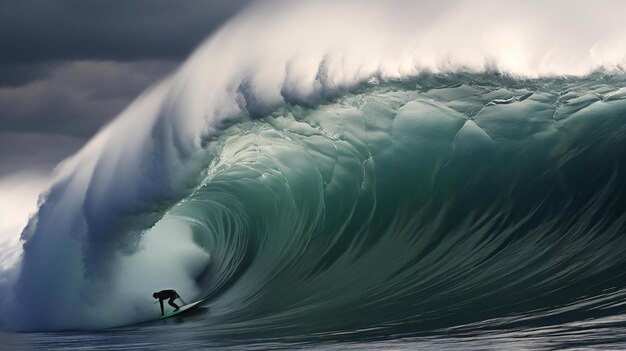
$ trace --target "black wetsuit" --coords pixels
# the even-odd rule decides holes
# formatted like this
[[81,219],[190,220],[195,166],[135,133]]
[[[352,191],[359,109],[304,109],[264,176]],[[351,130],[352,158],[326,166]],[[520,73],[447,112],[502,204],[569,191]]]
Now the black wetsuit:
[[162,315],[164,314],[163,300],[168,299],[169,299],[168,304],[173,307],[177,310],[179,309],[179,306],[174,303],[175,299],[179,297],[178,293],[174,290],[163,290],[157,293],[156,294],[159,299]]

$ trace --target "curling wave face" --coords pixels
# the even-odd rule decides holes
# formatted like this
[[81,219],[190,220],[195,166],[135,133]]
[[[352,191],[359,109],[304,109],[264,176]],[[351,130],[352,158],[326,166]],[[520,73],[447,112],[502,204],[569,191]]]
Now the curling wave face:
[[[618,67],[624,56],[605,56],[563,68],[580,78],[541,77],[555,61],[531,55],[522,65],[484,55],[485,46],[462,59],[406,62],[408,57],[427,57],[413,50],[400,60],[390,60],[395,45],[381,49],[396,32],[381,34],[370,44],[383,55],[356,63],[361,42],[340,52],[333,46],[344,41],[354,43],[352,32],[298,52],[292,49],[251,59],[240,52],[243,35],[259,25],[247,12],[206,43],[177,74],[150,91],[97,136],[85,149],[59,167],[57,180],[23,234],[24,251],[17,278],[3,296],[4,329],[45,330],[106,327],[152,319],[154,311],[148,296],[158,288],[175,287],[185,298],[209,296],[211,311],[198,326],[226,334],[379,333],[388,335],[474,324],[554,323],[623,313],[626,203],[624,197],[626,126],[626,77],[618,70],[591,73],[591,69]],[[354,25],[363,30],[373,17],[374,10]],[[269,26],[257,34],[260,39],[277,28]],[[535,70],[532,78],[515,76]],[[288,8],[294,16],[305,10]],[[417,47],[429,44],[426,35]]]
[[518,81],[490,76],[434,77],[406,81],[399,84],[367,85],[359,91],[317,108],[282,108],[265,117],[235,125],[210,145],[219,150],[200,186],[166,215],[188,224],[197,243],[215,255],[212,267],[199,280],[205,292],[214,297],[211,307],[212,321],[225,331],[266,335],[277,329],[294,333],[347,332],[373,328],[386,335],[483,322],[499,325],[577,320],[623,311],[625,257],[624,155],[617,151],[626,146],[626,91],[621,87],[624,77],[596,77],[579,80]]

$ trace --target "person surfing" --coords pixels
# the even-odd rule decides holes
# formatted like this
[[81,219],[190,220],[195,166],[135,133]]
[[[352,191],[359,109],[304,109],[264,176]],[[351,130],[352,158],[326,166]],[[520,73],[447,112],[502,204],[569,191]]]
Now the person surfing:
[[161,311],[161,315],[164,316],[164,311],[163,300],[168,299],[168,304],[175,308],[174,312],[179,310],[179,306],[174,302],[176,299],[180,299],[185,306],[185,302],[179,295],[175,290],[169,290],[162,290],[158,292],[154,292],[152,296],[154,299],[158,299],[160,304]]

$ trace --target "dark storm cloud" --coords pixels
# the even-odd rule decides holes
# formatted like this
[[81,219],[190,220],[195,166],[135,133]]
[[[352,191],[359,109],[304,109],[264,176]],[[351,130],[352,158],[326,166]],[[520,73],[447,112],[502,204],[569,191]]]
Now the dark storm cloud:
[[55,165],[80,148],[86,141],[86,139],[60,135],[44,133],[28,132],[0,132],[0,179],[17,171],[25,170],[38,173],[47,173],[51,171]]
[[19,86],[35,80],[46,79],[52,71],[55,68],[60,64],[52,62],[44,62],[42,63],[0,63],[0,87],[5,86]]
[[96,1],[92,0],[50,1],[19,0],[19,1],[0,1],[0,38],[1,48],[0,63],[19,63],[84,59],[134,60],[155,58],[164,59],[182,59],[203,39],[248,2],[244,0],[188,0],[184,1],[170,0],[152,0],[148,1],[120,0]]
[[48,79],[33,82],[17,87],[0,88],[0,130],[6,132],[20,132],[51,133],[77,137],[88,138],[125,107],[149,85],[159,80],[174,68],[176,63],[168,61],[140,61],[125,63],[106,61],[78,61],[61,65],[50,74]]
[[211,33],[251,1],[245,0],[220,1],[216,0],[111,0],[105,1],[83,0],[55,0],[45,1],[23,0],[0,0],[0,177],[16,171],[34,169],[48,171],[61,160],[76,151],[104,125],[117,115],[144,90],[161,79],[177,67],[184,58]]
[[160,80],[176,67],[177,63],[169,61],[139,61],[122,63],[111,61],[76,61],[60,65],[50,73],[47,79],[39,80],[16,87],[0,87],[0,178],[20,170],[48,172],[59,162],[76,151],[104,125],[118,114],[146,88]]
[[44,78],[60,62],[79,60],[112,60],[116,61],[155,60],[180,60],[187,56],[201,41],[235,13],[249,3],[249,0],[189,0],[185,1],[163,0],[140,1],[134,0],[113,0],[103,1],[85,0],[45,1],[23,0],[0,0],[0,86],[13,86]]

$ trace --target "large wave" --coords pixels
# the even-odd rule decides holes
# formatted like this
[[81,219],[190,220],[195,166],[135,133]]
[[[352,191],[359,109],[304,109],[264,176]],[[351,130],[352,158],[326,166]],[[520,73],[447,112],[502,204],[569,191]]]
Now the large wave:
[[[585,318],[598,313],[621,313],[619,300],[624,294],[624,175],[626,93],[623,69],[626,60],[626,29],[621,23],[619,2],[606,2],[604,6],[501,2],[446,3],[434,4],[399,1],[385,4],[333,3],[267,3],[249,8],[207,41],[176,73],[145,93],[76,155],[59,166],[54,184],[21,236],[24,241],[18,276],[2,291],[3,328],[17,330],[51,330],[115,326],[155,318],[150,293],[161,288],[176,288],[187,300],[208,295],[218,328],[245,330],[355,331],[375,327],[398,333],[477,322],[507,323]],[[592,9],[598,16],[584,15]]]

